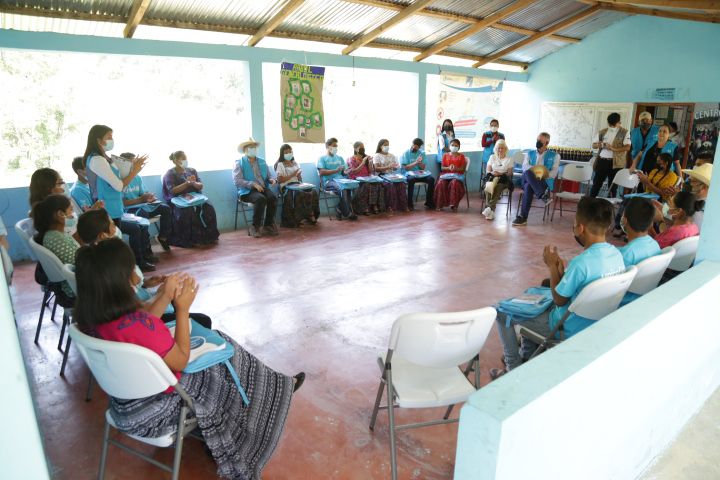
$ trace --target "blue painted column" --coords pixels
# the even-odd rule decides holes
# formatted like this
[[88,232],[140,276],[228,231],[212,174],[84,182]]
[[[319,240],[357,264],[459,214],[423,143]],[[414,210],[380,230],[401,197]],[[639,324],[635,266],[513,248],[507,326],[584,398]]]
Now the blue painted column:
[[[698,253],[696,260],[696,264],[704,260],[720,262],[720,169],[714,166],[711,181],[711,187],[706,202]],[[717,149],[713,166],[717,165],[720,158],[720,149]]]
[[426,115],[426,109],[427,73],[422,72],[418,74],[418,129],[417,138],[424,138],[426,127],[425,129]]
[[250,84],[251,116],[252,136],[261,143],[258,154],[265,159],[264,114],[264,96],[262,72],[262,61],[257,58],[251,58],[248,63]]

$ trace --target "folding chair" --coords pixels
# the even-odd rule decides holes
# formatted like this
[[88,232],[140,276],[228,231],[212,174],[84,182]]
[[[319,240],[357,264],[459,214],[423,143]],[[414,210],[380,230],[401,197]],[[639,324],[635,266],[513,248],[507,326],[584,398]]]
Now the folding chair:
[[658,286],[663,275],[676,254],[675,248],[671,246],[662,250],[661,253],[646,259],[636,265],[637,271],[636,275],[628,289],[628,293],[635,294],[641,296],[653,290]]
[[465,171],[463,177],[463,182],[465,190],[465,196],[467,204],[467,208],[469,209],[470,207],[469,196],[469,192],[467,180],[471,163],[471,159],[468,155],[466,158],[466,164]]
[[111,397],[126,399],[139,399],[159,394],[172,386],[182,399],[176,430],[162,437],[141,437],[136,435],[124,434],[135,440],[156,447],[169,447],[174,444],[175,451],[172,466],[163,464],[137,450],[118,441],[110,438],[110,427],[117,428],[108,408],[105,413],[105,423],[98,478],[102,480],[104,476],[109,443],[114,445],[170,473],[173,480],[178,480],[184,438],[189,435],[197,426],[197,418],[188,418],[188,413],[194,412],[194,404],[173,373],[159,355],[146,348],[127,343],[102,340],[82,333],[75,324],[70,324],[69,334],[100,387]]
[[[60,284],[67,279],[64,269],[63,263],[48,249],[36,243],[34,239],[30,238],[29,243],[30,249],[33,251],[51,283],[58,285],[53,288],[60,288]],[[70,318],[72,314],[72,303],[65,302],[60,304],[63,309],[63,319],[57,349],[62,352],[64,356],[62,365],[60,375],[64,375],[64,371],[67,358],[67,349],[63,349],[62,345],[66,329],[70,322]],[[42,324],[42,317],[41,317],[36,328],[35,342],[36,344]],[[56,294],[56,306],[59,299]],[[75,299],[67,299],[70,301]]]
[[[241,200],[241,196],[239,190],[238,190],[237,194],[234,230],[237,230],[238,216],[239,213],[242,212],[243,217],[249,236],[251,235],[250,228],[250,223],[247,216],[248,211],[254,209],[254,204],[249,202],[245,202]],[[277,212],[282,208],[282,195],[278,193],[277,198]]]
[[662,277],[660,284],[663,284],[679,275],[681,273],[689,269],[693,265],[699,245],[699,236],[695,236],[680,240],[673,245],[676,253]]
[[[629,169],[625,168],[617,172],[613,180],[612,184],[629,191],[628,193],[633,193],[636,191],[639,184],[639,177],[635,174],[631,174]],[[606,197],[605,199],[614,205],[619,204],[623,201],[623,194],[619,197]]]
[[[557,175],[554,180],[553,189],[549,191],[550,196],[547,202],[543,202],[543,205],[534,205],[536,198],[533,198],[533,203],[531,203],[531,208],[543,208],[543,222],[545,222],[546,218],[550,216],[550,207],[553,202],[554,197],[554,193],[557,189],[559,184]],[[516,208],[518,215],[521,210],[522,201],[524,194],[524,192],[521,188]]]
[[[373,431],[379,409],[387,409],[390,427],[390,447],[392,478],[397,479],[395,431],[400,430],[455,422],[459,419],[448,419],[451,406],[464,401],[479,388],[479,352],[486,340],[496,317],[496,309],[488,307],[477,310],[449,313],[419,313],[403,315],[394,322],[387,353],[378,355],[378,362],[381,366],[382,373],[369,427]],[[430,408],[449,406],[444,419],[405,425],[395,425],[394,408]],[[468,382],[467,373],[475,365],[475,384]],[[387,406],[379,406],[386,387]],[[465,362],[469,363],[463,373],[458,366]]]
[[577,203],[583,197],[582,193],[567,192],[563,191],[563,180],[578,183],[579,185],[579,191],[581,191],[583,184],[588,185],[592,178],[593,172],[591,165],[567,164],[564,168],[562,173],[557,176],[560,184],[559,190],[554,196],[553,209],[551,217],[551,222],[553,221],[555,212],[559,202],[560,210],[560,215],[562,218],[563,210],[563,200],[569,201]]
[[564,323],[571,313],[596,321],[600,320],[616,310],[627,292],[637,273],[637,266],[630,266],[624,272],[595,280],[584,287],[568,308],[563,316],[547,337],[542,336],[526,327],[520,327],[519,332],[521,336],[539,345],[530,358],[531,359],[548,349],[558,344],[562,341],[556,338],[556,334],[561,331]]
[[322,198],[326,206],[326,210],[330,221],[334,220],[332,212],[329,205],[329,199],[332,198],[337,199],[336,208],[340,205],[340,194],[342,194],[342,191],[338,193],[331,191],[325,190],[325,182],[323,176],[319,175],[320,180],[319,189],[319,194]]

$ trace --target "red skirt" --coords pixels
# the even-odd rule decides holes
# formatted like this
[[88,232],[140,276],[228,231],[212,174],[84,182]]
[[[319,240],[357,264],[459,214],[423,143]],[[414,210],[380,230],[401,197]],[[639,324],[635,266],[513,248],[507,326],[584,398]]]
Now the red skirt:
[[461,181],[456,179],[450,180],[444,180],[440,179],[435,189],[435,200],[436,208],[442,208],[448,206],[452,206],[457,208],[460,202],[466,193],[464,183]]

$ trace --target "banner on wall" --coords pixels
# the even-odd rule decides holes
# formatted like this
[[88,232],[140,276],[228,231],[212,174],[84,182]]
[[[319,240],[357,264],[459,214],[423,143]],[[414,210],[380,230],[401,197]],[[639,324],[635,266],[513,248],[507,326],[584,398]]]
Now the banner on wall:
[[437,118],[435,144],[444,120],[449,119],[453,121],[456,138],[461,139],[463,150],[482,150],[481,143],[482,134],[489,129],[489,121],[499,116],[501,94],[503,82],[499,80],[475,76],[468,76],[441,72],[440,81],[440,89],[436,120]]
[[321,67],[287,63],[282,63],[280,88],[281,100],[281,116],[282,138],[284,142],[325,143],[325,121],[322,97],[325,68]]
[[697,103],[695,105],[693,125],[689,151],[688,168],[694,165],[698,155],[709,153],[714,155],[716,151],[718,142],[718,136],[720,128],[720,103]]

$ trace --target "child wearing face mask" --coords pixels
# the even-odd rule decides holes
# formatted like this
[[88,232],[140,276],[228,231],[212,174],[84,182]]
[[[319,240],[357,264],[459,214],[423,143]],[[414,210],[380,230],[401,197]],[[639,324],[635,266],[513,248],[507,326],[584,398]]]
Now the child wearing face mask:
[[702,206],[696,199],[695,195],[689,192],[681,191],[676,194],[670,199],[668,213],[671,219],[670,226],[661,233],[654,236],[661,249],[673,245],[682,239],[699,235],[699,228],[693,221],[693,216],[698,208]]
[[402,181],[395,181],[385,178],[384,175],[397,173],[400,168],[400,165],[395,155],[389,152],[390,147],[388,139],[380,139],[377,145],[376,152],[373,157],[372,164],[374,171],[382,176],[384,180],[383,185],[385,194],[384,199],[388,210],[393,211],[405,212],[409,211],[406,178],[402,175]]
[[435,204],[437,212],[446,206],[450,206],[452,211],[456,211],[459,204],[465,194],[464,177],[468,162],[467,158],[459,151],[461,142],[457,139],[453,139],[450,145],[450,153],[446,153],[442,156],[440,176],[435,191]]

